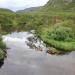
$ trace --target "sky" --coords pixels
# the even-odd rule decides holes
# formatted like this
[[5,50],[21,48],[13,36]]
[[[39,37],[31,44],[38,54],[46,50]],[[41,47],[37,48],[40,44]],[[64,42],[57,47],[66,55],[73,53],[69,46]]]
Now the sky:
[[0,0],[0,8],[7,8],[13,10],[13,11],[20,10],[31,7],[43,6],[44,5],[49,1],[47,0]]

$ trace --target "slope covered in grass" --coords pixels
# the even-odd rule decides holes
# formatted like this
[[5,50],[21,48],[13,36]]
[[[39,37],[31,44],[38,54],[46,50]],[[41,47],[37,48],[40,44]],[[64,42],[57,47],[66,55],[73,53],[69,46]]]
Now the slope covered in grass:
[[44,7],[45,11],[51,11],[49,10],[54,11],[75,11],[75,0],[49,0],[48,2]]

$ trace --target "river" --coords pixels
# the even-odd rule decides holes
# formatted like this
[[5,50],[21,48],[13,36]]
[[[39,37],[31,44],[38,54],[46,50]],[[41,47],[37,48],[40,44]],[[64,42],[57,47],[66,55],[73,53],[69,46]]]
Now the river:
[[62,55],[63,56],[59,55],[58,56],[56,55],[51,55],[41,51],[37,51],[34,49],[32,49],[28,46],[27,45],[25,41],[27,41],[27,37],[31,36],[33,34],[31,34],[27,32],[18,32],[20,33],[15,32],[4,36],[3,35],[3,40],[6,44],[8,48],[7,51],[7,57],[4,61],[4,63],[0,69],[0,75],[75,75],[75,52],[71,52],[70,54]]

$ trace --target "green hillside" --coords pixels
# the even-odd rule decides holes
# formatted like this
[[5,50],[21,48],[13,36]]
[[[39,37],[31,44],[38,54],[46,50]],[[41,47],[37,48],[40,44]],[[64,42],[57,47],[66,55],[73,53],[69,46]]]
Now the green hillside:
[[0,8],[0,12],[14,12],[12,10],[4,8]]
[[44,9],[47,11],[51,11],[49,10],[56,11],[75,11],[75,0],[49,0],[47,4],[43,7],[46,7]]
[[37,11],[41,9],[41,5],[40,7],[33,7],[27,8],[23,10],[19,10],[15,12],[17,13],[20,13],[31,12]]

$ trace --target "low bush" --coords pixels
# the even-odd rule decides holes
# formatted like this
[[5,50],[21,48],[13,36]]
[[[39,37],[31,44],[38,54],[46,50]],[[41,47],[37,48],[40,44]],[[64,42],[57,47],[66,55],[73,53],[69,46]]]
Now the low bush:
[[51,39],[59,41],[74,41],[75,37],[75,34],[73,30],[71,30],[73,29],[69,27],[65,27],[60,25],[58,26],[51,27],[50,31],[48,33],[48,38]]

